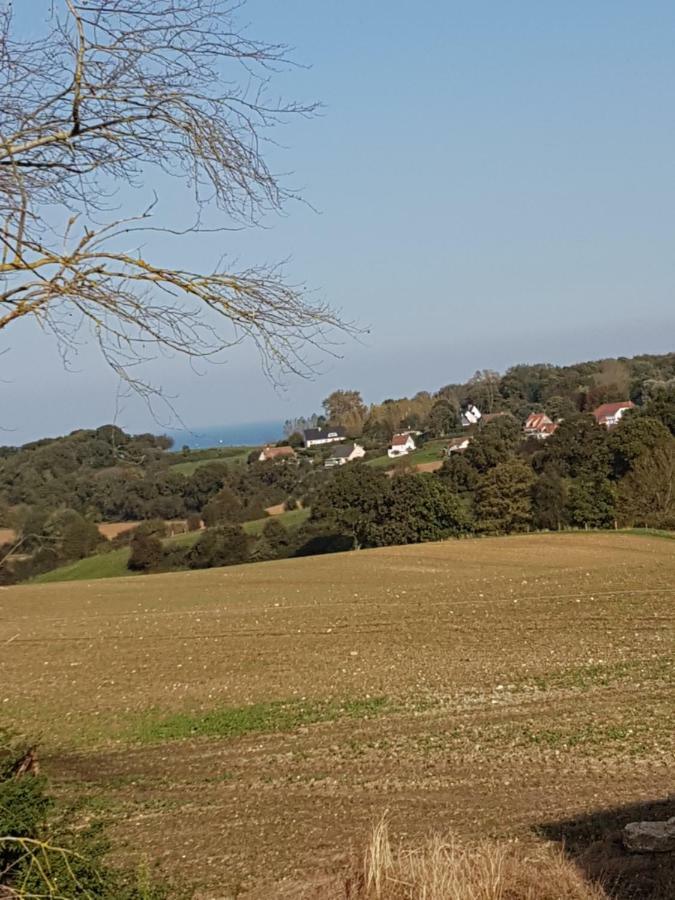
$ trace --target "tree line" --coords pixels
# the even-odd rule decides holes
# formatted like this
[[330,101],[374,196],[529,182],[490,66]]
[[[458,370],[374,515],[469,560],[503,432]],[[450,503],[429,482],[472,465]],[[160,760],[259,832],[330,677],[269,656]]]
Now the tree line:
[[363,436],[367,441],[387,440],[400,428],[416,428],[433,437],[446,437],[461,427],[461,410],[469,404],[476,404],[484,415],[507,411],[521,421],[534,410],[546,413],[553,421],[574,416],[581,412],[590,412],[602,403],[630,400],[661,418],[670,409],[668,427],[675,427],[672,410],[675,403],[675,353],[591,361],[568,366],[555,366],[550,364],[518,365],[508,368],[503,375],[491,370],[480,370],[464,383],[444,385],[434,392],[421,391],[410,397],[384,399],[381,403],[366,404],[358,390],[336,390],[324,400],[322,415],[287,422],[287,433],[297,430],[294,426],[310,420],[344,426],[353,436]]

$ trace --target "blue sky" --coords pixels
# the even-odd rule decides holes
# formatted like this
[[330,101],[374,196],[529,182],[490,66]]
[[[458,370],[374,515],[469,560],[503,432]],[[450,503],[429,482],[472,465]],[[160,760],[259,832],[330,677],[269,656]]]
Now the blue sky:
[[[265,229],[176,245],[169,251],[185,265],[211,264],[223,251],[245,263],[289,259],[288,272],[371,331],[360,343],[345,342],[339,360],[325,358],[314,381],[291,380],[281,395],[263,378],[254,348],[239,348],[225,364],[193,371],[184,361],[160,360],[152,369],[188,426],[280,418],[311,413],[334,387],[358,388],[372,402],[465,379],[477,368],[499,368],[525,361],[571,362],[594,357],[675,350],[675,5],[655,0],[648,4],[610,0],[564,3],[427,0],[414,5],[401,2],[250,0],[243,13],[254,34],[294,45],[296,58],[312,67],[281,73],[276,84],[283,95],[324,103],[321,117],[293,122],[277,135],[285,147],[273,150],[272,162],[315,208],[293,203],[285,216],[267,220]],[[111,420],[115,409],[116,382],[86,346],[66,372],[52,344],[33,327],[24,325],[2,335],[9,350],[0,360],[6,443]],[[119,422],[132,429],[158,428],[141,402],[125,399]],[[181,194],[171,182],[162,182],[161,214],[172,221],[181,213]]]

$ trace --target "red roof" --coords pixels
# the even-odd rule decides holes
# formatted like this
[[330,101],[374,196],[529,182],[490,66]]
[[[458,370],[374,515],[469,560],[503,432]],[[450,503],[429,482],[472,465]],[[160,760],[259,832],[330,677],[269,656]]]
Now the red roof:
[[553,434],[559,427],[558,423],[551,422],[545,423],[539,428],[540,433],[547,434]]
[[293,448],[289,446],[283,446],[279,447],[265,447],[262,452],[265,459],[271,459],[288,456],[294,456],[295,452]]
[[524,428],[528,431],[537,431],[542,432],[546,431],[546,426],[552,423],[550,418],[545,413],[531,413],[526,420]]
[[392,439],[392,447],[401,446],[406,445],[411,438],[409,434],[395,434]]
[[630,409],[635,408],[635,404],[631,401],[621,401],[623,402],[606,403],[601,405],[594,410],[593,414],[597,422],[601,422],[605,419],[614,415],[619,411],[623,409]]

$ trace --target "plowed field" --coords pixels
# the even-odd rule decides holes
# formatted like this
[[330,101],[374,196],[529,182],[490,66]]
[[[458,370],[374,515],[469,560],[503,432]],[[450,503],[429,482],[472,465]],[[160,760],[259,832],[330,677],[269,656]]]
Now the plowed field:
[[675,541],[607,533],[457,541],[277,562],[201,572],[0,589],[0,716],[22,730],[41,735],[43,765],[62,795],[82,800],[84,813],[105,817],[121,857],[148,859],[202,887],[204,897],[278,896],[279,886],[338,864],[386,808],[390,810],[393,831],[410,843],[434,829],[535,841],[568,823],[591,823],[664,798],[673,786],[673,651],[675,644]]

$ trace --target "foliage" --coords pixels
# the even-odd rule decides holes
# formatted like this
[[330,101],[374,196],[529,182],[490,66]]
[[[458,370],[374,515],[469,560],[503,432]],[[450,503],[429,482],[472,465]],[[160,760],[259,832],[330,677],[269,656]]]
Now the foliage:
[[479,482],[476,494],[476,516],[480,529],[492,533],[507,533],[527,530],[532,525],[532,503],[531,494],[534,478],[531,468],[526,462],[518,458],[512,458],[489,469]]
[[84,828],[75,826],[47,793],[47,779],[28,768],[24,772],[20,764],[36,752],[24,744],[14,742],[7,733],[0,730],[0,895],[19,900],[31,898],[85,900],[164,900],[169,894],[163,885],[140,881],[130,872],[111,867],[105,859],[110,848],[102,833],[100,825],[93,824]]
[[426,426],[432,435],[436,437],[445,437],[458,427],[459,423],[458,409],[457,405],[444,398],[439,398],[433,405],[425,422]]
[[403,475],[391,479],[378,470],[359,464],[352,464],[339,471],[319,496],[313,514],[314,521],[334,522],[337,532],[352,536],[357,546],[368,547],[436,540],[468,530],[468,524],[464,508],[457,497],[444,482],[432,475]]
[[200,515],[192,513],[187,516],[186,522],[186,526],[189,532],[195,532],[200,530],[202,526],[202,520]]
[[283,558],[290,555],[292,551],[292,543],[291,536],[288,531],[277,517],[269,517],[260,530],[259,536],[251,552],[251,561],[262,561]]
[[157,569],[162,562],[163,552],[162,542],[156,534],[146,533],[137,529],[130,543],[130,553],[127,566],[131,571],[146,572]]
[[567,499],[567,490],[565,482],[554,468],[548,468],[537,478],[532,487],[532,514],[534,526],[539,529],[554,530],[559,530],[565,521],[565,514]]
[[500,416],[481,428],[464,453],[465,460],[478,472],[482,474],[502,462],[515,451],[521,439],[521,430],[516,420],[511,416]]
[[430,473],[411,476],[404,475],[391,479],[391,486],[385,510],[385,517],[375,532],[377,544],[384,545],[415,543],[438,540],[469,532],[469,523],[465,509],[457,496],[447,484]]
[[242,503],[230,487],[224,486],[211,499],[204,507],[202,511],[202,519],[207,527],[228,523],[240,522],[244,519]]
[[336,390],[323,401],[323,406],[326,419],[329,424],[343,426],[351,435],[356,436],[360,434],[368,412],[367,408],[363,401],[360,392],[353,390]]
[[239,525],[225,525],[207,530],[201,535],[187,555],[187,562],[190,568],[198,569],[234,565],[246,562],[250,554],[250,539]]
[[586,473],[572,482],[568,495],[566,513],[570,524],[579,527],[605,528],[613,526],[615,519],[615,506],[616,500],[615,489],[609,480],[598,474]]
[[644,415],[640,415],[633,412],[623,416],[619,423],[610,433],[608,439],[608,444],[612,459],[612,470],[614,478],[621,478],[631,470],[634,464],[643,453],[667,442],[669,438],[669,432],[665,425],[657,419]]
[[563,476],[575,478],[579,476],[589,476],[606,477],[610,470],[610,453],[607,430],[596,422],[591,415],[580,415],[563,421],[553,435],[547,439],[540,460],[541,467],[552,466]]
[[619,484],[618,493],[618,513],[621,524],[653,527],[675,528],[675,438],[669,438],[646,450],[634,462],[630,471]]
[[384,473],[359,463],[352,463],[339,469],[320,493],[313,506],[312,519],[333,521],[341,532],[352,535],[358,546],[375,546],[373,535],[373,527],[376,523],[384,520],[386,516],[385,509],[386,499],[391,487],[390,481]]
[[459,494],[465,494],[474,492],[478,484],[480,477],[479,473],[466,457],[464,453],[454,452],[444,462],[442,467],[439,472],[439,477],[444,480],[453,491]]
[[670,432],[675,437],[675,376],[668,381],[650,385],[648,399],[644,406],[645,415],[659,420]]

